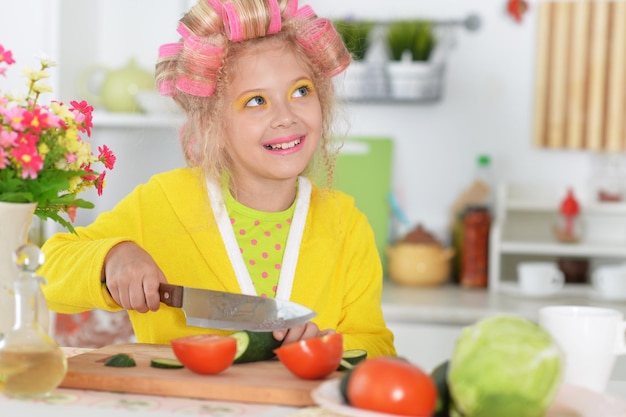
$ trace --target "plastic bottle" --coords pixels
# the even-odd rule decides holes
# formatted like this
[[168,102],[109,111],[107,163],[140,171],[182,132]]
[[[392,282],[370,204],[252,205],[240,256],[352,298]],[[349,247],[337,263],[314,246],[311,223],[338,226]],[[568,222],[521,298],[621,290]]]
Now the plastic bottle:
[[453,260],[453,281],[467,287],[487,287],[488,246],[486,246],[489,239],[489,231],[495,204],[495,193],[494,180],[490,156],[485,154],[479,154],[476,159],[476,164],[473,183],[465,193],[469,195],[467,203],[457,214],[452,230],[452,240],[455,251],[455,256]]
[[484,187],[484,205],[493,211],[495,200],[495,183],[492,170],[491,157],[486,154],[481,154],[477,156],[476,164],[475,181],[474,187]]

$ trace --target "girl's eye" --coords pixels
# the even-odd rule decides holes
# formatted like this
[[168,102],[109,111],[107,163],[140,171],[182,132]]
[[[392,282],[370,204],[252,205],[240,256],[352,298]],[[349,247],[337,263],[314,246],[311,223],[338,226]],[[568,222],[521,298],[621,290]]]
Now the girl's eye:
[[310,87],[308,85],[304,85],[295,89],[292,95],[292,97],[303,97],[308,96],[310,91]]
[[264,98],[260,96],[255,96],[246,102],[245,106],[248,107],[255,107],[260,106],[266,104],[266,102]]

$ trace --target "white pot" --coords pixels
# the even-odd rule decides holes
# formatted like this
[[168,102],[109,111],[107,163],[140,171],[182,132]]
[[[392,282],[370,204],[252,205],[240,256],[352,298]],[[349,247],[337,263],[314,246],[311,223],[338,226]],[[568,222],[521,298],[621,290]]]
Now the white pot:
[[366,63],[359,61],[353,61],[344,72],[343,76],[336,79],[337,92],[339,97],[350,99],[360,99],[364,97],[367,91],[367,80],[368,68]]
[[391,94],[392,98],[408,100],[434,100],[439,98],[441,93],[443,69],[443,65],[433,65],[428,62],[406,61],[392,61],[387,64]]

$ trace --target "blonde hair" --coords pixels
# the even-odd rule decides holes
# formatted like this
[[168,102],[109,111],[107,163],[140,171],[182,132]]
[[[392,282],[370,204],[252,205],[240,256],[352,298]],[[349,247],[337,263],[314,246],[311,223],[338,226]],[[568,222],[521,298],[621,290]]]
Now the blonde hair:
[[306,67],[310,68],[312,77],[320,102],[323,120],[321,142],[316,156],[303,174],[312,174],[321,168],[325,169],[327,185],[331,185],[336,155],[339,148],[332,143],[334,138],[335,95],[332,77],[344,70],[350,63],[351,57],[343,42],[328,19],[318,18],[309,6],[298,8],[296,0],[200,0],[179,21],[178,31],[182,38],[180,42],[161,46],[156,67],[156,81],[162,94],[171,96],[186,113],[187,119],[180,133],[180,140],[188,165],[202,168],[208,177],[217,181],[224,173],[232,174],[231,161],[226,151],[223,119],[224,95],[227,88],[232,64],[242,52],[268,42],[277,42],[287,46]]

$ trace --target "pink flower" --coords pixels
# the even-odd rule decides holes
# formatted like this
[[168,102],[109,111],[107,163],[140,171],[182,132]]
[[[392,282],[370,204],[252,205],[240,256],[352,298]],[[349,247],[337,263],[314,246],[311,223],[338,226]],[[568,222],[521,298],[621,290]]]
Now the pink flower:
[[37,153],[36,147],[32,146],[22,146],[12,149],[11,156],[17,160],[21,168],[21,177],[24,179],[29,178],[36,179],[38,173],[43,167],[43,158],[39,155]]
[[11,65],[15,63],[15,61],[13,58],[12,53],[10,50],[6,50],[1,44],[0,46],[0,63],[4,61],[7,65]]
[[99,154],[98,159],[103,163],[106,168],[112,170],[114,167],[116,160],[116,158],[112,151],[105,145],[101,146],[103,147],[98,147]]
[[17,131],[21,131],[25,130],[23,123],[24,114],[26,110],[20,107],[14,107],[6,110],[4,113],[5,118],[9,124],[12,129]]
[[9,157],[9,152],[5,151],[6,150],[1,147],[0,148],[0,169],[2,169],[6,168],[9,164],[8,155]]
[[86,132],[88,136],[91,136],[91,128],[93,127],[92,114],[94,108],[88,104],[85,100],[80,102],[74,101],[70,101],[70,104],[73,108],[76,119],[79,125],[79,131]]
[[39,140],[39,136],[28,132],[20,134],[19,133],[14,146],[28,148],[32,148],[36,150],[36,146]]
[[[94,175],[91,175],[87,174],[89,175],[84,175],[82,178],[86,181],[94,181],[98,178]],[[89,166],[84,167],[82,168],[89,173],[94,173],[93,169]]]
[[103,171],[99,176],[96,181],[95,184],[97,191],[98,195],[100,196],[102,195],[105,179],[106,171]]
[[18,136],[17,132],[10,131],[4,130],[0,130],[0,148],[7,148],[11,146],[15,146]]
[[77,206],[69,206],[67,209],[67,213],[69,218],[72,223],[75,221],[77,212]]
[[25,111],[23,115],[22,125],[32,132],[38,134],[40,134],[42,130],[51,127],[49,121],[49,115],[39,107],[35,107],[32,111]]

